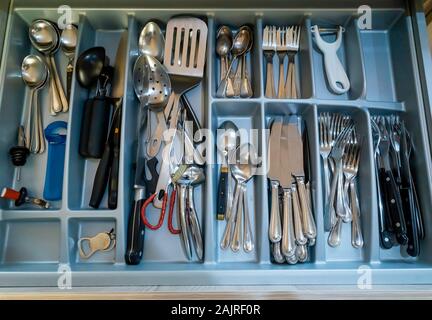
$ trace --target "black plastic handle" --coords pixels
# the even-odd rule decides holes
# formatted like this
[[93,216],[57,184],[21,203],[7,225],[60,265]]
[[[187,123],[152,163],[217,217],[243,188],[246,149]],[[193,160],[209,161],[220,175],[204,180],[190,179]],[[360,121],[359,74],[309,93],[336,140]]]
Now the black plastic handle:
[[106,143],[104,152],[102,158],[99,163],[94,180],[92,192],[90,201],[89,205],[95,209],[99,208],[101,202],[107,186],[112,160],[112,156],[113,154],[112,149],[109,143]]
[[135,265],[139,264],[142,258],[143,254],[144,241],[145,227],[141,219],[141,209],[145,201],[144,199],[140,199],[133,202],[132,211],[129,217],[128,225],[127,242],[127,247],[125,255],[125,260],[128,265]]
[[105,144],[107,140],[111,110],[110,100],[103,96],[96,96],[93,100],[91,119],[88,142],[88,147],[87,151],[89,157],[99,159],[102,157],[103,152]]
[[224,220],[225,218],[226,211],[227,207],[227,198],[228,174],[228,169],[226,166],[222,166],[221,169],[219,181],[217,200],[217,220]]
[[150,175],[150,179],[145,178],[146,184],[146,197],[148,198],[153,194],[156,192],[157,184],[159,177],[157,170],[158,159],[155,157],[152,158],[146,161],[146,164]]
[[79,144],[79,153],[81,156],[86,158],[89,157],[88,148],[88,146],[90,131],[92,112],[93,99],[88,99],[84,104],[81,123],[80,139]]
[[402,202],[400,195],[399,189],[397,185],[393,175],[391,171],[387,171],[382,168],[379,173],[380,181],[381,186],[385,188],[384,198],[383,200],[387,215],[390,219],[392,228],[396,236],[396,238],[399,244],[404,245],[408,244],[407,230],[404,217]]
[[110,178],[109,182],[109,186],[108,207],[111,209],[117,209],[118,193],[119,170],[120,154],[120,150],[121,128],[121,109],[119,106],[118,109],[114,116],[113,123],[113,134],[112,138],[113,154],[112,164]]
[[407,228],[408,243],[407,250],[408,255],[415,257],[419,256],[420,252],[419,232],[417,223],[416,218],[416,211],[413,194],[411,188],[401,188],[400,192],[402,200],[405,217],[405,220]]

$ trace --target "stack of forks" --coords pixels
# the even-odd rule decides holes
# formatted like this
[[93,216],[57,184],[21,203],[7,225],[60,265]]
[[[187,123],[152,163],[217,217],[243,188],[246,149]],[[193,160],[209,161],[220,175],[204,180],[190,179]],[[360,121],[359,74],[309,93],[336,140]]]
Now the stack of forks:
[[[278,28],[274,26],[265,26],[263,33],[263,43],[262,47],[266,62],[267,77],[266,79],[265,96],[268,98],[277,98],[282,99],[286,98],[295,99],[299,96],[296,84],[295,65],[295,56],[299,49],[300,33],[301,29],[300,26],[294,26]],[[276,52],[277,54],[279,62],[279,79],[277,97],[276,94],[273,72],[273,58]],[[288,69],[286,79],[284,73],[285,70],[284,65],[285,57],[288,56]]]
[[360,220],[360,210],[357,192],[356,176],[357,176],[359,165],[361,143],[358,137],[352,120],[349,116],[345,116],[336,113],[332,114],[326,112],[320,114],[319,121],[320,143],[320,154],[323,160],[324,176],[325,183],[324,187],[325,191],[325,211],[324,215],[326,231],[330,231],[328,239],[328,244],[332,247],[336,247],[340,245],[341,241],[342,223],[351,223],[351,243],[354,248],[361,248],[363,245],[363,239]]

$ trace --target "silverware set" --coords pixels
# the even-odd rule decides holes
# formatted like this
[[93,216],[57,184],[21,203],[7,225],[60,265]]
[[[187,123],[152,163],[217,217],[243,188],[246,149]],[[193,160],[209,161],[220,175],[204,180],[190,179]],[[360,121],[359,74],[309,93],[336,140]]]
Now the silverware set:
[[227,221],[220,245],[223,250],[230,248],[234,252],[238,252],[242,246],[245,253],[249,253],[253,251],[254,247],[254,241],[248,205],[247,188],[247,183],[252,179],[256,172],[258,165],[258,157],[254,146],[249,143],[243,143],[234,150],[229,153],[229,165],[232,175],[236,182],[235,192],[233,198],[232,206],[228,208],[226,217]]
[[220,57],[220,82],[215,95],[219,98],[251,98],[253,95],[250,76],[247,69],[247,61],[246,57],[251,50],[253,45],[253,31],[249,26],[245,25],[239,28],[238,32],[235,35],[228,26],[221,26],[217,32],[216,41],[216,52]]
[[305,138],[303,121],[297,115],[288,117],[276,117],[271,124],[271,129],[268,156],[269,167],[268,177],[270,181],[271,197],[271,212],[269,230],[269,238],[271,242],[273,258],[278,263],[285,263],[294,264],[307,261],[308,257],[308,246],[314,246],[317,233],[313,212],[310,190],[310,177],[306,174],[304,159],[308,150],[302,145]]
[[325,230],[329,231],[328,244],[332,247],[338,247],[341,243],[342,223],[351,223],[351,243],[354,248],[360,248],[364,245],[360,217],[360,208],[357,193],[357,176],[359,168],[361,145],[361,140],[356,131],[353,120],[348,116],[342,115],[338,113],[332,113],[325,112],[320,114],[319,119],[320,145],[320,154],[323,161],[324,176],[325,211],[324,216]]
[[[301,26],[293,26],[278,28],[274,26],[266,26],[263,31],[263,41],[262,48],[266,62],[267,78],[266,76],[265,96],[268,98],[291,99],[297,99],[299,95],[296,83],[295,61],[295,57],[299,49],[300,36],[301,30]],[[277,94],[274,81],[273,58],[275,54],[277,54],[279,63],[279,76]],[[287,74],[285,78],[285,57],[288,56],[288,65]]]
[[380,234],[380,244],[383,249],[389,249],[399,244],[409,256],[417,257],[420,253],[420,242],[425,236],[423,222],[414,181],[411,171],[410,161],[413,156],[413,146],[410,134],[406,129],[404,121],[396,115],[370,117],[373,136],[374,156],[376,164],[375,169],[378,203]]

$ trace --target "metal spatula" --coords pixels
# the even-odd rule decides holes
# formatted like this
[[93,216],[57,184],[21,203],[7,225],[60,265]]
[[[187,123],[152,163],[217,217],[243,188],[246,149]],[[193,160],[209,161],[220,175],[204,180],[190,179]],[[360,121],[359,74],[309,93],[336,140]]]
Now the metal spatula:
[[[172,95],[165,109],[165,115],[169,123],[169,129],[176,129],[179,116],[179,102],[182,94],[198,85],[203,77],[206,53],[207,37],[208,29],[206,23],[200,19],[191,17],[180,17],[171,19],[167,24],[166,33],[166,41],[164,59],[164,64],[170,77],[172,86]],[[154,205],[160,208],[162,205],[161,191],[166,189],[170,181],[169,172],[169,156],[172,145],[172,138],[166,142],[166,148],[164,148],[163,160],[156,192],[160,195],[154,199]],[[150,147],[159,149],[163,135],[155,136]]]

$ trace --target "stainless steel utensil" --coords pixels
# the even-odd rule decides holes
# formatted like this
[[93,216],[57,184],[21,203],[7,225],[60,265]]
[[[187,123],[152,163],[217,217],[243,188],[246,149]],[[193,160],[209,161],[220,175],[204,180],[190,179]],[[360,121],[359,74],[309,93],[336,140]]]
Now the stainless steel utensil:
[[203,259],[204,250],[202,234],[197,214],[195,210],[193,195],[193,186],[200,184],[205,180],[203,168],[193,165],[188,167],[182,175],[176,182],[178,187],[179,199],[179,218],[181,229],[181,236],[183,249],[188,260],[192,260],[192,251],[191,240],[194,245],[195,251],[199,260]]
[[302,216],[301,220],[304,234],[308,239],[316,238],[317,233],[314,218],[312,212],[312,207],[307,195],[305,184],[304,160],[303,157],[304,153],[303,146],[303,139],[300,130],[301,130],[298,118],[296,116],[292,116],[289,120],[288,129],[289,149],[292,155],[289,157],[291,172],[295,179],[297,184],[298,192],[301,208]]
[[145,25],[140,34],[139,39],[139,48],[140,54],[150,56],[155,58],[162,63],[164,55],[165,40],[162,32],[159,26],[154,22],[150,22]]
[[60,45],[59,35],[56,26],[52,23],[46,20],[34,20],[29,28],[29,37],[32,44],[35,48],[46,56],[46,60],[50,74],[54,78],[51,82],[52,108],[52,113],[60,112],[68,109],[68,102],[65,95],[61,81],[58,74],[56,64],[54,58],[54,54],[58,49]]
[[[67,81],[66,92],[67,100],[70,104],[70,96],[72,80],[74,69],[74,65],[75,51],[77,44],[78,32],[77,28],[73,25],[68,25],[62,32],[60,38],[60,44],[61,48],[64,53],[68,58],[68,63],[66,68],[67,76]],[[62,111],[67,112],[64,108]]]
[[246,29],[240,29],[234,38],[231,53],[233,57],[224,79],[220,83],[216,93],[217,98],[234,97],[235,94],[232,80],[229,76],[235,61],[247,51],[249,47],[251,38],[251,33]]
[[276,118],[272,124],[269,142],[268,158],[269,167],[268,178],[270,179],[271,189],[271,210],[269,230],[269,238],[272,243],[279,242],[282,238],[282,228],[279,209],[279,186],[281,178],[286,173],[282,172],[280,157],[280,146],[281,140],[282,122],[282,118]]
[[217,32],[216,41],[216,52],[220,57],[221,61],[220,62],[220,82],[226,77],[227,71],[229,67],[229,54],[232,47],[233,38],[232,37],[232,33],[231,29],[227,26],[221,26]]
[[33,55],[29,55],[24,58],[21,68],[22,79],[30,89],[30,101],[26,117],[25,134],[26,147],[33,153],[43,153],[45,150],[45,142],[43,130],[42,117],[41,110],[38,103],[38,92],[45,84],[49,76],[48,68],[39,56]]
[[[249,143],[240,145],[235,151],[230,152],[230,168],[233,176],[237,183],[234,198],[234,205],[237,210],[233,211],[227,224],[221,242],[221,248],[225,249],[230,246],[232,251],[235,252],[239,251],[241,244],[242,210],[245,210],[243,197],[247,202],[246,191],[246,184],[254,175],[257,169],[257,155],[254,146]],[[248,215],[245,219],[247,224],[243,229],[246,231],[243,235],[243,245],[245,252],[249,252],[253,250],[253,236]]]
[[253,33],[252,29],[248,26],[243,26],[239,29],[242,30],[246,30],[249,34],[249,43],[248,47],[241,57],[241,77],[240,94],[239,94],[241,98],[249,98],[253,96],[253,91],[251,86],[251,82],[249,78],[247,75],[246,55],[250,52],[253,46]]
[[298,95],[298,92],[296,84],[295,60],[295,56],[299,49],[299,45],[301,29],[299,26],[292,26],[286,30],[285,37],[285,43],[288,50],[288,60],[289,62],[288,67],[287,78],[285,84],[285,88],[284,92],[285,97],[293,99],[297,99]]
[[[166,42],[164,58],[164,64],[169,74],[172,86],[172,94],[169,102],[165,109],[169,124],[169,129],[176,129],[180,111],[179,104],[181,96],[186,92],[199,84],[203,76],[206,53],[208,28],[204,21],[197,18],[187,17],[180,17],[169,20],[166,30]],[[165,155],[162,163],[156,192],[159,193],[167,188],[170,178],[168,173],[169,161]],[[152,153],[155,149],[159,150],[160,142],[162,139],[163,129],[161,135],[155,136],[153,141],[150,145]],[[172,137],[167,139],[166,144],[166,155],[169,155],[172,145]],[[162,205],[162,200],[156,197],[154,201],[154,205],[160,208]],[[181,32],[176,32],[179,30],[189,30],[189,33]],[[180,43],[184,44],[180,48]]]
[[[155,157],[159,149],[152,148],[153,144],[157,142],[155,137],[162,133],[166,128],[166,121],[164,113],[164,109],[167,105],[171,94],[171,82],[164,66],[154,57],[147,55],[140,55],[135,64],[133,73],[134,79],[134,84],[135,92],[140,100],[141,107],[148,107],[148,109],[156,113],[158,124],[155,132],[151,133],[149,127],[147,129],[149,133],[148,136],[149,142],[147,146],[147,153],[150,158]],[[149,116],[148,123],[152,122],[151,121]]]
[[262,49],[265,57],[266,63],[266,77],[265,96],[268,98],[274,98],[276,95],[275,90],[273,70],[273,58],[276,51],[276,28],[273,26],[265,26],[263,33],[263,38]]

